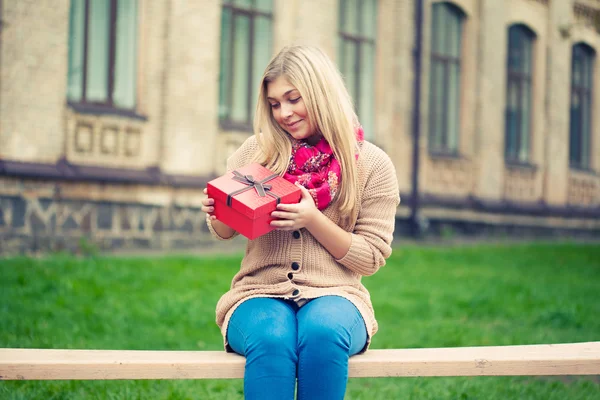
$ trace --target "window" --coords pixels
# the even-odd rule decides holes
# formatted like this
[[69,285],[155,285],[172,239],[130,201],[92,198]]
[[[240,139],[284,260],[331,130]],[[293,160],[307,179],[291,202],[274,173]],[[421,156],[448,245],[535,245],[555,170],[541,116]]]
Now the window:
[[357,114],[363,127],[367,138],[372,138],[374,129],[374,89],[376,48],[377,0],[340,0],[339,4],[340,10],[339,28],[340,34],[339,56],[340,71],[344,77],[347,88],[354,101]]
[[590,169],[590,157],[592,122],[592,109],[593,99],[592,94],[593,90],[594,68],[595,54],[592,48],[584,44],[577,44],[573,46],[572,55],[571,103],[570,114],[570,137],[569,158],[571,167],[586,169]]
[[116,109],[133,110],[136,104],[137,52],[137,0],[71,0],[69,34],[68,77],[67,98],[70,104],[75,105],[90,106],[94,109]]
[[429,150],[434,153],[457,153],[460,123],[460,86],[462,42],[462,33],[465,15],[458,7],[448,3],[435,3],[432,7],[432,24],[429,105]]
[[532,66],[533,44],[536,36],[530,29],[523,25],[512,25],[508,31],[507,72],[507,96],[505,114],[505,159],[510,162],[524,163],[528,161],[530,152],[532,117]]
[[223,126],[227,128],[251,130],[254,105],[256,104],[260,80],[272,54],[272,16],[273,0],[224,0],[222,12],[219,87],[219,117]]

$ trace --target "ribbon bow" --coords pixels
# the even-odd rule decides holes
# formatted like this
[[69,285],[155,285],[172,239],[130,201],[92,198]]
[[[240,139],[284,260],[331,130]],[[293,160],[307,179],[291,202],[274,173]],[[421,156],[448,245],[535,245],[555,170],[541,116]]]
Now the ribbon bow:
[[280,201],[280,197],[271,192],[272,186],[264,183],[267,182],[277,177],[279,175],[275,174],[271,175],[263,179],[258,181],[254,179],[252,175],[244,175],[234,169],[232,179],[245,185],[247,185],[247,187],[240,189],[228,194],[227,199],[227,206],[231,206],[232,198],[236,195],[252,189],[254,188],[260,197],[264,197],[268,195],[275,198],[278,205]]

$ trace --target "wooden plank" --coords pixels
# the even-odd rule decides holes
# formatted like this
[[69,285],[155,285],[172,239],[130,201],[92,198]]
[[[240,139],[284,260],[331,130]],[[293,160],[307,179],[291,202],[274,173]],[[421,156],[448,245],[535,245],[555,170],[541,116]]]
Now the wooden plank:
[[[378,350],[370,350],[364,354],[350,357],[349,377],[404,377],[427,376],[483,376],[554,375],[600,375],[600,342],[539,345],[444,348]],[[241,356],[220,351],[156,351],[0,349],[0,380],[103,380],[126,379],[227,379],[243,377],[245,359]]]
[[78,380],[146,379],[198,379],[243,378],[245,358],[236,354],[227,353],[223,351],[141,351],[119,350],[49,350],[27,349],[0,349],[0,379],[51,380],[71,379]]
[[372,350],[362,355],[351,358],[349,372],[351,377],[430,376],[500,376],[571,375],[600,375],[600,342],[588,342],[586,343],[479,347],[384,350]]

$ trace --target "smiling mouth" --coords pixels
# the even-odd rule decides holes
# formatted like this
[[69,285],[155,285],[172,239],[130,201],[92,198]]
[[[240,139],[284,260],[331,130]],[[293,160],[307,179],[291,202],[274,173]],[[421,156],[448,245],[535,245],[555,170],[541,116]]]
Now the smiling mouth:
[[298,125],[298,123],[299,123],[303,120],[300,120],[296,121],[290,124],[287,124],[287,126],[291,128],[292,127],[294,127]]

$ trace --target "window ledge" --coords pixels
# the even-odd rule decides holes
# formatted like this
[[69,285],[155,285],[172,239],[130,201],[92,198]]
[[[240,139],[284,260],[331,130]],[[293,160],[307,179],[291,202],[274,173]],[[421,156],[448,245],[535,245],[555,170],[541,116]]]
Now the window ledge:
[[211,175],[189,175],[169,174],[162,171],[159,167],[153,166],[142,168],[117,168],[99,165],[88,165],[73,163],[65,158],[61,158],[55,164],[19,161],[0,159],[0,176],[8,176],[20,178],[53,179],[61,181],[82,182],[94,182],[114,184],[131,184],[164,185],[174,187],[201,189],[205,187],[207,182],[215,177]]
[[582,167],[574,165],[570,165],[570,172],[573,172],[587,175],[592,176],[599,176],[600,174],[594,170],[590,168],[586,167]]
[[253,128],[252,124],[248,123],[244,123],[236,122],[228,120],[220,120],[219,122],[221,129],[229,131],[253,132]]
[[505,165],[507,168],[516,169],[520,169],[532,171],[536,171],[539,167],[535,164],[531,164],[531,163],[513,160],[505,160]]
[[108,115],[117,116],[135,119],[143,121],[147,121],[148,117],[137,113],[133,110],[118,109],[113,107],[93,104],[89,104],[75,103],[67,102],[68,106],[74,111],[81,114],[100,115]]
[[458,152],[459,151],[443,151],[437,150],[435,151],[429,150],[429,157],[432,159],[439,159],[460,160],[466,160],[466,157]]

